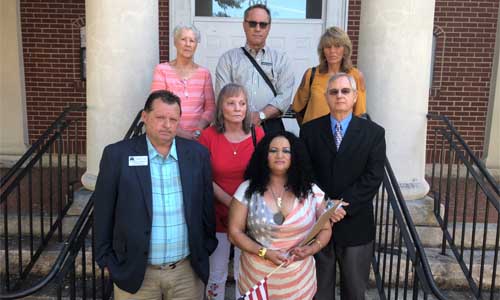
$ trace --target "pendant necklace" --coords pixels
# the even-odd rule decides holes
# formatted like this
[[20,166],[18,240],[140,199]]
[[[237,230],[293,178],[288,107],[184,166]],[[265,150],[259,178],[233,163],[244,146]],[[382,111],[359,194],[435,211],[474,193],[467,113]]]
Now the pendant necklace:
[[[230,140],[226,134],[226,139],[229,143],[230,146],[233,151],[233,156],[236,156],[237,154],[238,149],[241,143],[245,138],[246,137],[241,138],[240,136],[237,140],[237,142],[233,143],[231,139]],[[237,146],[234,146],[235,145]]]
[[270,190],[273,197],[275,201],[279,211],[273,215],[273,218],[274,222],[278,225],[282,225],[284,221],[285,218],[281,210],[282,205],[283,195],[286,189],[285,187],[279,196],[277,198],[272,188],[270,186]]
[[235,148],[233,145],[234,144],[230,142],[231,147],[233,151],[233,155],[235,156],[237,155],[237,151],[239,146],[239,142]]

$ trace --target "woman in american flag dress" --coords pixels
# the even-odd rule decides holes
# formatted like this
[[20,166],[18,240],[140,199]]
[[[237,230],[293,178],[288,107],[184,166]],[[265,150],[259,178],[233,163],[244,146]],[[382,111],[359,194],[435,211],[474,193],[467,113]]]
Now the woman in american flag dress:
[[229,239],[242,250],[240,261],[239,286],[240,292],[243,294],[278,266],[284,264],[266,281],[270,299],[312,299],[316,291],[316,275],[313,255],[329,242],[331,235],[331,225],[327,222],[311,245],[298,247],[310,231],[323,211],[324,192],[312,182],[305,148],[296,136],[288,132],[282,132],[265,136],[256,148],[245,173],[245,180],[238,188],[231,203],[229,217]]

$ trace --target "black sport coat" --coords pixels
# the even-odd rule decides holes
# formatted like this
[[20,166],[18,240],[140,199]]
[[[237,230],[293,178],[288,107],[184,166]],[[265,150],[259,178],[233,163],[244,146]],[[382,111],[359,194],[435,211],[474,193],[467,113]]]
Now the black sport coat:
[[[145,166],[129,166],[129,156],[148,156],[146,136],[142,136],[110,145],[104,149],[100,165],[100,169],[93,197],[95,205],[94,217],[95,225],[96,259],[100,267],[107,267],[115,284],[121,289],[134,294],[140,287],[144,278],[149,250],[152,220],[152,190],[149,163]],[[185,218],[187,223],[191,265],[201,280],[206,284],[209,273],[209,256],[215,249],[217,245],[215,234],[215,214],[213,206],[213,192],[209,152],[198,143],[179,137],[175,137],[181,181]]]
[[342,199],[351,205],[345,207],[347,214],[344,219],[334,225],[332,236],[333,241],[341,246],[355,246],[365,244],[373,240],[375,236],[375,227],[373,213],[373,197],[377,192],[383,178],[386,153],[385,134],[384,129],[373,122],[353,116],[350,122],[340,147],[337,151],[331,127],[330,114],[306,123],[301,128],[300,137],[304,141],[310,157],[315,180],[319,187],[332,199]]

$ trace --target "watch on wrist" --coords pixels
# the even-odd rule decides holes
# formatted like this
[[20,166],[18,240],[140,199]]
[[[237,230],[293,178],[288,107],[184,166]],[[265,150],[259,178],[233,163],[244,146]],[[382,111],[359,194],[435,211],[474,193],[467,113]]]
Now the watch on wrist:
[[198,129],[197,129],[193,131],[195,138],[199,138],[200,134],[201,136],[201,131]]
[[259,114],[259,118],[262,122],[263,121],[266,119],[266,116],[264,112],[262,111],[260,111]]
[[261,247],[258,251],[258,256],[264,258],[267,252],[267,248]]

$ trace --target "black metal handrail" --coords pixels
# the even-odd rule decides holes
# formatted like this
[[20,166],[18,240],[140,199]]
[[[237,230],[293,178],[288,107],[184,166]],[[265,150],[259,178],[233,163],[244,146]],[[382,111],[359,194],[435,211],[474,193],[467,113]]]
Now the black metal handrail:
[[[73,300],[77,295],[83,299],[89,298],[106,300],[110,298],[113,291],[112,282],[107,272],[99,268],[95,260],[95,254],[93,228],[93,220],[94,204],[93,199],[91,196],[70,234],[67,238],[56,260],[48,274],[36,283],[22,290],[5,294],[0,294],[0,299],[20,299],[46,290],[52,287],[56,292],[56,298],[61,300],[63,296],[68,296]],[[124,139],[128,139],[142,134],[143,124],[140,118],[141,112],[140,110],[126,134]],[[90,270],[87,270],[87,264],[90,264]],[[77,259],[81,260],[78,267]],[[64,288],[69,286],[69,291]]]
[[[498,184],[481,161],[473,152],[447,117],[428,113],[427,118],[431,120],[438,120],[438,124],[432,127],[433,133],[433,143],[431,149],[430,161],[432,165],[432,173],[430,179],[430,195],[434,200],[434,214],[443,232],[441,246],[441,253],[445,255],[448,246],[461,268],[464,274],[468,284],[476,299],[481,299],[485,296],[492,300],[499,291],[496,284],[498,266],[500,235],[500,190]],[[492,264],[490,276],[485,267],[488,258]],[[494,235],[489,240],[487,235]],[[478,232],[482,227],[482,233]]]
[[[58,294],[62,294],[61,290],[67,276],[71,275],[72,279],[76,277],[76,259],[79,255],[82,261],[80,278],[82,276],[84,285],[88,278],[93,282],[90,293],[95,300],[97,296],[96,282],[99,280],[102,294],[98,299],[108,299],[111,294],[111,283],[108,276],[101,269],[98,275],[98,269],[94,257],[94,249],[93,238],[91,238],[91,272],[90,279],[86,272],[87,256],[86,241],[88,236],[93,236],[90,231],[93,231],[93,213],[94,205],[92,197],[91,197],[82,211],[80,216],[62,248],[57,258],[48,274],[38,282],[23,290],[6,294],[0,294],[0,299],[20,299],[31,295],[41,290],[46,287],[54,281],[57,283],[56,289]],[[81,291],[82,295],[87,293],[87,288],[83,286]],[[74,287],[75,280],[69,283]],[[69,293],[76,293],[76,290]]]
[[26,162],[40,147],[44,142],[57,128],[70,113],[78,111],[86,111],[86,105],[71,105],[66,107],[63,111],[58,117],[45,131],[31,146],[15,164],[9,169],[5,175],[0,178],[0,188],[3,188],[9,181],[22,167]]
[[[375,198],[375,216],[377,227],[374,256],[372,264],[379,293],[381,299],[391,299],[391,295],[396,299],[406,299],[411,298],[416,299],[421,292],[424,297],[431,295],[438,299],[447,299],[443,292],[439,289],[435,281],[423,246],[415,227],[400,188],[388,159],[386,157],[384,176],[380,191]],[[399,295],[401,287],[403,295]]]
[[143,110],[141,109],[136,115],[136,116],[133,121],[131,126],[130,127],[127,131],[124,137],[124,140],[129,139],[135,136],[142,134],[143,126],[144,125],[141,118]]
[[[75,105],[66,108],[59,116],[5,175],[1,178],[0,199],[0,206],[3,226],[1,237],[3,244],[4,256],[2,274],[5,278],[0,285],[0,289],[11,290],[16,284],[15,278],[19,283],[27,276],[47,245],[53,235],[57,230],[59,241],[62,241],[63,224],[62,220],[73,201],[74,195],[74,185],[79,183],[80,174],[78,164],[80,148],[79,141],[79,130],[84,119],[77,114],[86,110],[86,105]],[[17,254],[17,272],[12,272],[10,258],[13,253]],[[15,217],[9,214],[10,210],[15,211]],[[18,230],[9,231],[9,227],[14,227]],[[29,250],[23,250],[23,246],[29,247]],[[28,257],[28,261],[23,260],[23,256]],[[11,246],[17,246],[14,251]]]
[[[421,294],[426,300],[429,295],[441,300],[447,299],[443,292],[439,289],[435,281],[423,246],[416,229],[402,193],[389,161],[386,156],[382,184],[374,200],[375,209],[374,213],[376,225],[376,237],[374,245],[374,255],[372,261],[372,266],[380,299],[420,299]],[[365,113],[364,118],[371,120],[369,115]]]

